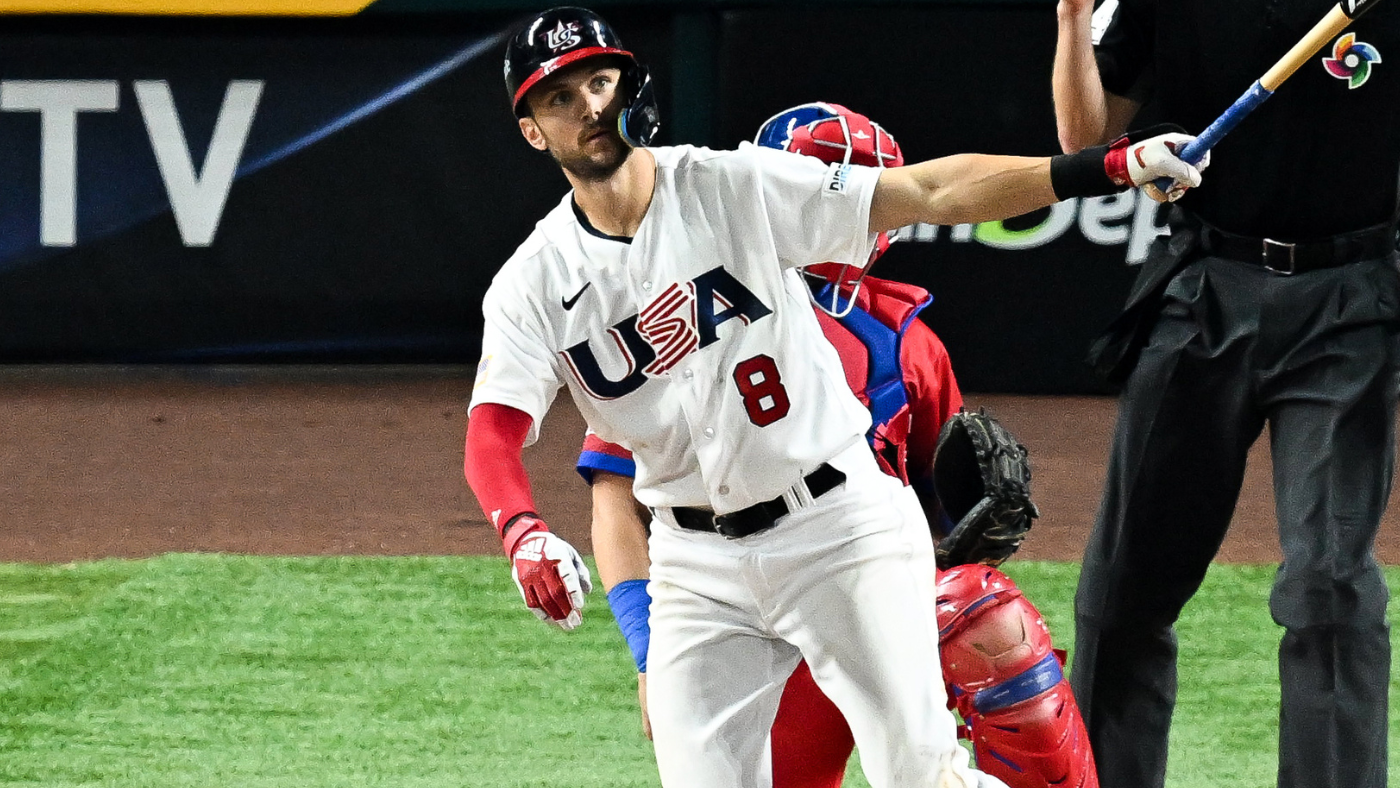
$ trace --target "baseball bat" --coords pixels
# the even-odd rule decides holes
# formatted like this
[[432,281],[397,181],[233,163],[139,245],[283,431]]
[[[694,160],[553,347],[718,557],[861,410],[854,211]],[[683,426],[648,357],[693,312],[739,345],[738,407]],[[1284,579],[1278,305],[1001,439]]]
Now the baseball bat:
[[[1220,116],[1192,142],[1187,144],[1178,156],[1189,164],[1195,164],[1250,113],[1271,96],[1275,90],[1331,39],[1339,34],[1350,24],[1378,4],[1380,0],[1342,0]],[[1154,183],[1165,192],[1173,181],[1164,177]]]

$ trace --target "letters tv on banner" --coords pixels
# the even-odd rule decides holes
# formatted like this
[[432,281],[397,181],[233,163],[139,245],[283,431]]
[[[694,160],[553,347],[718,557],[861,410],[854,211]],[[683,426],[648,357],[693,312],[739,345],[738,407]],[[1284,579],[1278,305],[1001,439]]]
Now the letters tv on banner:
[[[466,17],[316,20],[12,19],[0,39],[0,362],[350,361],[475,363],[480,351],[481,299],[496,270],[568,188],[555,165],[521,140],[501,79],[502,37],[515,15]],[[629,42],[638,52],[663,51],[670,21],[662,14],[639,14],[629,20]],[[658,79],[669,78],[664,59],[657,59]]]
[[[496,270],[567,188],[556,168],[521,140],[501,82],[502,34],[508,18],[417,20],[11,20],[0,39],[0,361],[277,361],[474,362],[479,353],[480,299]],[[646,24],[633,37],[645,44],[654,25]]]

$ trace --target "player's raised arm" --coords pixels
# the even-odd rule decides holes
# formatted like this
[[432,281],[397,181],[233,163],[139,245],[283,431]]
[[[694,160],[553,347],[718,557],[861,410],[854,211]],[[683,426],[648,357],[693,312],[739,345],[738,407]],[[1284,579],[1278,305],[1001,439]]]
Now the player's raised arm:
[[[1141,32],[1131,21],[1120,18],[1118,2],[1106,3],[1095,13],[1092,0],[1060,0],[1057,7],[1058,33],[1052,75],[1052,85],[1058,134],[1062,150],[1070,154],[1090,146],[1104,143],[1122,134],[1139,109],[1140,102],[1105,90],[1096,58],[1093,44],[1113,26],[1112,35],[1117,38],[1141,37]],[[1141,65],[1119,58],[1112,64],[1116,70],[1141,71]],[[1132,46],[1116,47],[1117,51],[1140,55],[1145,43],[1133,41]]]
[[1046,158],[961,154],[882,171],[872,199],[869,231],[881,232],[916,223],[947,225],[997,220],[1018,216],[1068,198],[1106,195],[1148,183],[1163,176],[1176,183],[1168,199],[1173,199],[1201,182],[1200,168],[1181,161],[1172,151],[1192,139],[1189,135],[1170,133],[1135,141],[1129,135],[1110,146],[1097,146],[1075,153]]
[[870,231],[881,232],[915,223],[952,224],[993,220],[1023,214],[1058,201],[1051,184],[1049,159],[962,154],[882,171],[872,200]]

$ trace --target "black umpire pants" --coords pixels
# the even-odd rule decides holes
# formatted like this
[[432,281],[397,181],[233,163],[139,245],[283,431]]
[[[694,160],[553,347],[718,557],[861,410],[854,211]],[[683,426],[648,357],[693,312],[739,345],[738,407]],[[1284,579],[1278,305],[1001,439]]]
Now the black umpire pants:
[[1272,617],[1284,630],[1278,656],[1281,685],[1279,788],[1386,788],[1389,643],[1385,611],[1389,593],[1372,549],[1393,477],[1398,322],[1400,318],[1400,274],[1392,257],[1287,277],[1237,261],[1208,257],[1191,263],[1169,283],[1158,322],[1122,394],[1102,506],[1086,551],[1076,599],[1077,644],[1070,678],[1091,736],[1102,788],[1161,788],[1165,779],[1168,729],[1177,691],[1175,620],[1201,582],[1233,516],[1249,448],[1269,423],[1282,561],[1269,599]]

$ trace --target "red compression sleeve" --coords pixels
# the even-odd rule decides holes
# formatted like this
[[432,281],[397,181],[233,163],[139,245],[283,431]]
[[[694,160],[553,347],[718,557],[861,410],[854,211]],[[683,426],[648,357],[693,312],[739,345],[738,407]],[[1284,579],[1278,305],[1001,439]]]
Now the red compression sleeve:
[[535,512],[535,505],[521,454],[532,420],[530,415],[518,409],[494,403],[486,403],[471,409],[466,436],[464,470],[466,479],[488,518],[501,536],[507,555],[513,555],[515,546],[526,534],[545,529]]

